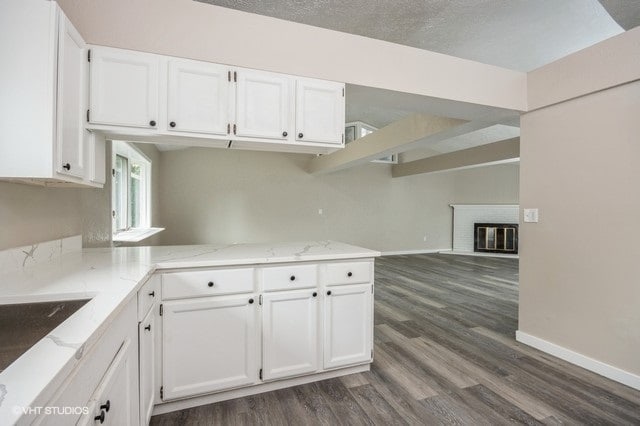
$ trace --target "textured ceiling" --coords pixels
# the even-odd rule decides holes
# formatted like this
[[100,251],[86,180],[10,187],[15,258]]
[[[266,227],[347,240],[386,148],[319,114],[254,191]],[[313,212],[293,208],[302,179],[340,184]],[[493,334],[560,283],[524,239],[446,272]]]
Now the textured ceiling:
[[615,21],[623,28],[627,30],[640,26],[640,0],[599,0],[599,1]]
[[[529,71],[624,31],[597,0],[196,0],[225,7],[402,44],[517,70]],[[640,0],[601,0],[616,16],[627,17],[623,25],[631,27],[640,8]]]

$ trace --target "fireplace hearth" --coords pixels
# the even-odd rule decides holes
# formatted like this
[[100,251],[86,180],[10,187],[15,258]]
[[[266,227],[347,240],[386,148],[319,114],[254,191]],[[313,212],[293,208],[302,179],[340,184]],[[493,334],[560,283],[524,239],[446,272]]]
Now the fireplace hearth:
[[497,253],[514,254],[518,254],[518,224],[474,223],[474,252],[482,252]]

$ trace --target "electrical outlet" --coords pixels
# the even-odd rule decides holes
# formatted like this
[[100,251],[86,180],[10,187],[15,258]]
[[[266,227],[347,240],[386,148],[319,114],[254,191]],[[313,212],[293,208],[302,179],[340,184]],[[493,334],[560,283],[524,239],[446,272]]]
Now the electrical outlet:
[[424,235],[423,240],[425,243],[427,240],[427,235]]
[[319,215],[323,215],[323,210],[321,207],[319,210],[318,208],[318,213]]
[[539,220],[539,212],[537,208],[532,208],[528,209],[526,208],[525,207],[523,217],[524,215],[524,222],[529,223],[537,223]]

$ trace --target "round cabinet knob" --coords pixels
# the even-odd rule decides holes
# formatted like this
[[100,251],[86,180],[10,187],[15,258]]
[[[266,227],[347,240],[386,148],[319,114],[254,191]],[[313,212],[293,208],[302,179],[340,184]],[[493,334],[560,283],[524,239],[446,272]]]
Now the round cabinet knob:
[[170,127],[174,128],[176,127],[176,123],[173,121],[169,123]]
[[62,167],[62,168],[67,170],[68,172],[71,168],[71,167],[70,163],[65,163]]
[[155,291],[153,291],[147,294],[150,295],[148,296],[155,297]]
[[331,290],[328,290],[330,291],[326,291],[328,292],[326,293],[328,296],[332,294]]
[[[107,400],[105,404],[104,404],[99,407],[102,410],[106,410],[104,411],[109,412],[110,408],[110,400]],[[149,328],[150,330],[150,325]]]
[[282,134],[283,137],[287,137],[288,136],[288,132],[284,131]]
[[104,423],[105,417],[105,412],[106,411],[102,410],[99,416],[94,417],[95,422],[96,421],[99,421],[101,424]]
[[151,329],[151,326],[150,324],[145,327],[143,328],[148,331],[152,330]]
[[299,139],[303,138],[304,134],[303,136],[303,133],[299,133],[298,136],[298,138],[301,138]]
[[249,304],[253,304],[254,303],[254,299],[252,298],[250,299],[249,300]]
[[347,275],[348,277],[352,277],[353,273],[352,272],[348,272]]
[[295,281],[296,278],[293,274],[290,278],[290,281]]
[[315,297],[317,297],[317,292],[313,292],[312,296]]
[[214,284],[211,280],[209,283],[208,281],[208,286],[211,287],[215,286],[214,285]]
[[156,122],[155,120],[151,120],[149,123],[149,124],[151,127],[155,127],[156,126]]

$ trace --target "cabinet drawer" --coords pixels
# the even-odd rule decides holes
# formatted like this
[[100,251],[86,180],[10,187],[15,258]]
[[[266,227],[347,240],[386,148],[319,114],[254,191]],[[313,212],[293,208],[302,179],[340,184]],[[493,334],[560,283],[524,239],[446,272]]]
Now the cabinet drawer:
[[138,292],[137,298],[138,308],[138,322],[143,321],[148,312],[154,304],[156,300],[160,300],[160,276],[154,275],[142,286]]
[[317,272],[317,265],[292,265],[266,268],[262,269],[263,285],[264,291],[269,291],[286,290],[316,287],[318,283]]
[[255,288],[254,281],[254,268],[243,268],[239,269],[228,269],[167,273],[162,275],[162,294],[163,300],[205,296],[229,294],[253,292]]
[[370,283],[373,279],[373,265],[371,261],[357,261],[355,262],[348,262],[332,263],[326,264],[326,270],[325,281],[326,285],[356,284],[359,283]]

